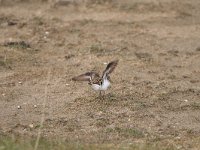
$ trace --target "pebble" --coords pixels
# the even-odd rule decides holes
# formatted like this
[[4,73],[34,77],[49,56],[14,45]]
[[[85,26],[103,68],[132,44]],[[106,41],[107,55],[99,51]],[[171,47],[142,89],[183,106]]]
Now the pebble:
[[37,108],[37,105],[34,105],[34,108]]
[[19,105],[16,107],[19,109],[21,109],[21,106]]
[[29,124],[29,127],[32,128],[35,126],[33,124]]
[[105,62],[103,64],[105,65],[109,64]]
[[188,102],[188,100],[186,99],[183,101]]
[[20,82],[17,83],[22,84],[21,80]]

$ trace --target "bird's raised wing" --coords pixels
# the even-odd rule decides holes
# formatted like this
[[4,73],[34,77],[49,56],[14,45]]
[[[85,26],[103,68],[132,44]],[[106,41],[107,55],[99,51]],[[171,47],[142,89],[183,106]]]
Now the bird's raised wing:
[[84,74],[82,74],[80,75],[72,78],[73,81],[87,81],[91,82],[94,78],[99,78],[100,77],[98,73],[94,72],[88,72]]
[[119,60],[115,60],[111,62],[107,65],[107,66],[105,70],[103,72],[103,78],[107,75],[113,72],[114,70],[118,64]]

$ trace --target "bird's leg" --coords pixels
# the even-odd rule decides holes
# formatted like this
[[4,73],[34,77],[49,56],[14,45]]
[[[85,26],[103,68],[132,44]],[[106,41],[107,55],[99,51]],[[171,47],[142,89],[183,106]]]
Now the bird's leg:
[[103,91],[103,98],[105,98],[106,92],[107,91]]
[[100,89],[99,96],[100,99],[102,95],[101,90]]

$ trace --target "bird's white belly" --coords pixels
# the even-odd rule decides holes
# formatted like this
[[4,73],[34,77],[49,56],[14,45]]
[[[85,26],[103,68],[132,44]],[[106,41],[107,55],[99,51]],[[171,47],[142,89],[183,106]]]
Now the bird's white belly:
[[109,79],[108,81],[106,78],[101,86],[101,89],[99,90],[107,90],[110,85]]
[[94,84],[92,84],[92,88],[95,90],[101,90],[102,91],[107,90],[110,85],[110,82],[106,79],[104,80],[102,85]]
[[92,84],[92,88],[95,90],[100,90],[100,85],[96,84]]

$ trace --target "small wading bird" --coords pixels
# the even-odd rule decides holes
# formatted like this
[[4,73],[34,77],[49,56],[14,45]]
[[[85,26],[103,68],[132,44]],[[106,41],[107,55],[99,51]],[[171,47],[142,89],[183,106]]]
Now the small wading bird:
[[88,81],[88,84],[92,86],[91,87],[96,91],[99,91],[99,95],[100,97],[103,90],[104,92],[105,94],[105,92],[108,88],[110,85],[110,78],[109,74],[113,72],[116,67],[118,63],[118,60],[116,60],[111,62],[107,65],[107,66],[105,70],[104,69],[103,73],[101,77],[98,73],[91,71],[92,72],[87,72],[84,74],[82,74],[78,76],[72,78],[73,81]]

